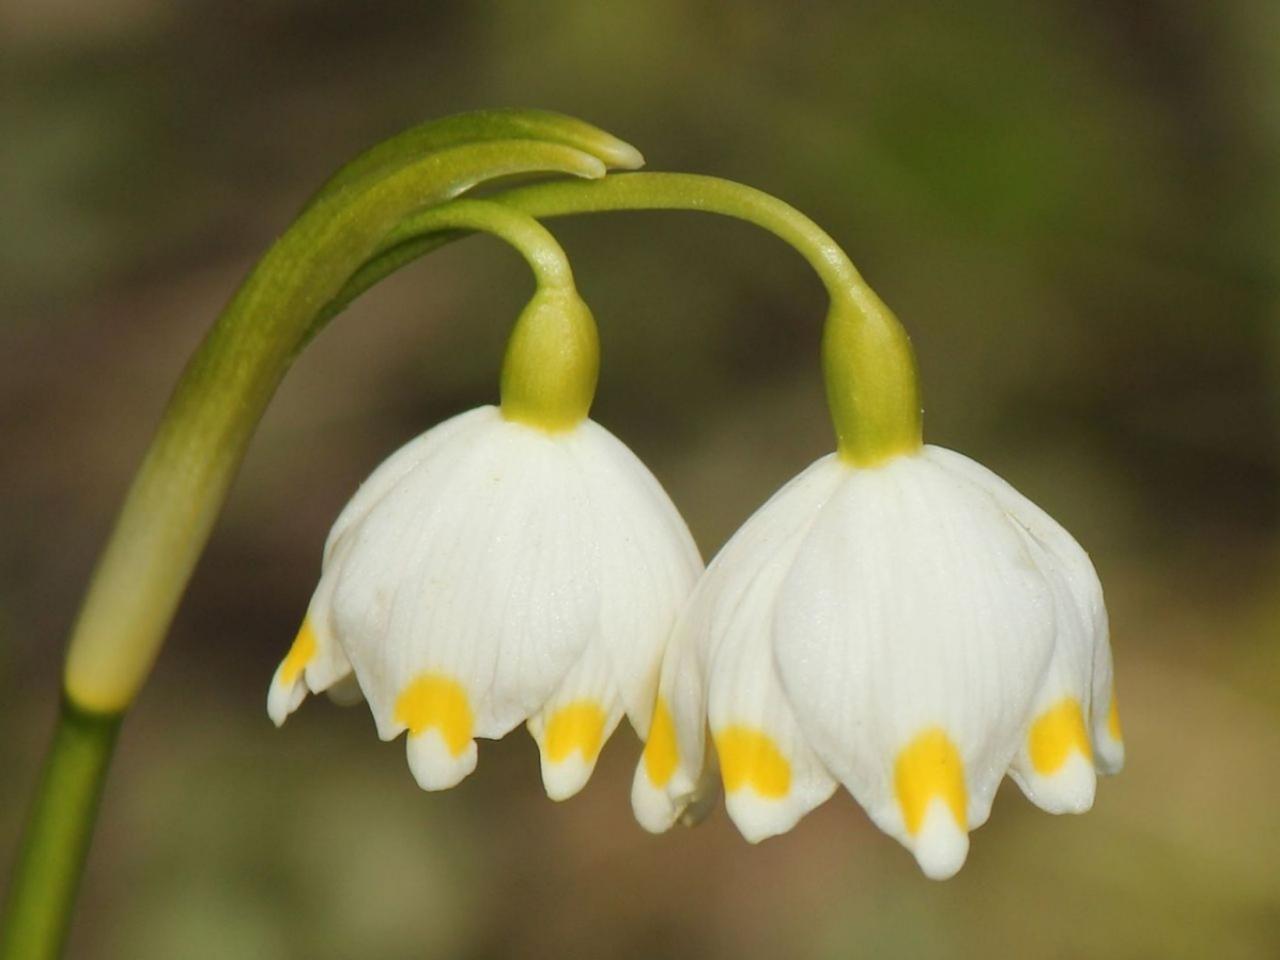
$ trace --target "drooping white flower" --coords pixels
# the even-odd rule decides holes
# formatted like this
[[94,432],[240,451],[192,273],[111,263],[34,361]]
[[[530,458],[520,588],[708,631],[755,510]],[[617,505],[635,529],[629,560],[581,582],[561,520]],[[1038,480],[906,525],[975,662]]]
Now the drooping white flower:
[[586,418],[567,429],[546,430],[507,418],[497,407],[483,407],[455,417],[410,442],[375,470],[339,517],[326,543],[322,575],[298,638],[276,672],[267,701],[271,718],[280,725],[311,691],[351,692],[354,683],[368,700],[380,736],[387,741],[406,731],[409,766],[423,789],[443,789],[460,782],[477,764],[475,738],[499,738],[524,721],[541,749],[544,784],[553,799],[569,797],[587,782],[601,747],[625,713],[642,737],[649,729],[662,651],[674,619],[702,570],[701,559],[680,516],[653,475],[608,431]]
[[999,781],[1008,773],[1034,803],[1051,812],[1081,812],[1092,806],[1096,773],[1120,769],[1123,749],[1115,703],[1107,618],[1100,584],[1087,554],[1063,528],[997,476],[961,454],[930,446],[864,468],[831,454],[815,463],[763,505],[711,563],[675,628],[666,656],[653,725],[632,787],[636,817],[651,831],[668,829],[698,793],[698,777],[715,759],[704,755],[708,729],[714,744],[731,818],[752,842],[784,832],[843,783],[880,828],[912,850],[926,874],[939,879],[956,873],[968,852],[968,832],[985,822]]

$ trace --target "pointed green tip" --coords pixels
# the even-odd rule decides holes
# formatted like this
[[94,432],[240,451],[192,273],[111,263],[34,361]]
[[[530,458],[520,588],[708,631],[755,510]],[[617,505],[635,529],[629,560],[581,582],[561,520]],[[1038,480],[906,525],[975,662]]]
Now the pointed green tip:
[[566,164],[566,171],[581,178],[593,180],[603,178],[607,174],[609,166],[597,156],[574,149],[574,155],[572,164]]
[[609,169],[632,170],[641,168],[645,162],[644,157],[636,147],[593,124],[572,116],[553,111],[509,109],[499,112],[507,121],[523,125],[529,135],[555,139],[597,156]]
[[642,168],[646,160],[639,150],[630,144],[614,137],[610,137],[611,143],[601,151],[601,157],[610,169],[635,170]]

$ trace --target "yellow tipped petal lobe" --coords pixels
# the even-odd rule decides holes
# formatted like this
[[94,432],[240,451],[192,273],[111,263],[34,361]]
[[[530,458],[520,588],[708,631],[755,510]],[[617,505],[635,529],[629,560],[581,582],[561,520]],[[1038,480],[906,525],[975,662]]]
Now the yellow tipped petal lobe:
[[309,619],[305,619],[280,667],[280,679],[282,684],[286,686],[292,685],[301,675],[307,665],[315,657],[318,647],[316,637]]
[[1081,706],[1075,698],[1068,696],[1040,715],[1032,725],[1028,740],[1028,751],[1034,768],[1038,774],[1048,776],[1059,770],[1073,751],[1078,751],[1084,758],[1092,760],[1092,753]]
[[400,694],[395,707],[395,720],[405,725],[413,736],[432,728],[437,729],[452,754],[456,757],[462,754],[472,740],[473,717],[466,691],[456,680],[441,674],[425,673],[415,678]]
[[714,738],[721,765],[722,775],[726,791],[731,793],[748,785],[763,797],[774,799],[786,796],[791,787],[791,773],[790,764],[772,739],[762,731],[734,724],[719,731]]
[[1108,715],[1107,728],[1110,735],[1116,742],[1123,742],[1121,723],[1118,711],[1117,698],[1113,690]]
[[670,711],[664,701],[659,699],[656,704],[649,735],[643,754],[643,762],[648,779],[656,787],[661,788],[666,786],[675,772],[679,757],[674,724]]
[[935,727],[921,733],[899,753],[895,766],[895,790],[908,833],[914,836],[919,833],[930,801],[936,798],[943,800],[962,829],[966,828],[968,799],[963,763],[955,744],[943,730]]
[[590,700],[580,700],[568,704],[556,711],[547,725],[545,733],[545,748],[547,759],[554,763],[560,763],[569,757],[574,751],[578,751],[587,763],[594,761],[601,749],[606,718],[604,711],[598,704]]

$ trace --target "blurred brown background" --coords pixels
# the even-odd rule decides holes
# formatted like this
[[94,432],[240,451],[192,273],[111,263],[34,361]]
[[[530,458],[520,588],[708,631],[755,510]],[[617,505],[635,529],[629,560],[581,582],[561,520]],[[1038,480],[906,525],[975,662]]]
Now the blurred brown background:
[[[1280,6],[1272,2],[871,2],[856,4],[272,2],[249,4],[147,0],[3,0],[0,22],[0,862],[6,870],[55,707],[61,647],[94,557],[182,362],[250,265],[330,170],[373,141],[421,119],[484,105],[542,106],[584,116],[639,145],[655,168],[738,177],[798,204],[838,237],[913,333],[922,366],[928,438],[984,461],[1056,515],[1094,553],[1110,602],[1130,764],[1083,818],[1049,818],[1006,789],[958,879],[935,885],[842,794],[786,836],[749,848],[720,811],[699,829],[651,839],[632,822],[626,797],[638,744],[621,731],[584,794],[560,806],[541,797],[535,746],[523,732],[482,748],[478,774],[447,795],[417,791],[398,745],[379,744],[366,711],[312,702],[280,733],[265,718],[265,688],[309,598],[328,526],[359,480],[390,450],[445,416],[493,398],[504,335],[531,286],[518,259],[492,241],[475,239],[431,256],[361,299],[299,360],[267,416],[157,669],[121,739],[70,949],[79,958],[288,958],[1273,957],[1280,953],[1280,441],[1277,229],[1280,225]],[[832,446],[816,360],[822,292],[797,256],[751,228],[685,213],[554,223],[602,327],[604,365],[596,416],[632,445],[666,484],[708,556],[777,485]]]

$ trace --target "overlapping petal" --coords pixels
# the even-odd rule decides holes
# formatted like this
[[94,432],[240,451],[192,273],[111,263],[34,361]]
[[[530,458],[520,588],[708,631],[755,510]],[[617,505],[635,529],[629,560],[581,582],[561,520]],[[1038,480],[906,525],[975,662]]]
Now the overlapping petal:
[[730,812],[753,840],[788,829],[798,818],[829,795],[834,784],[796,733],[791,711],[779,687],[769,650],[771,609],[796,546],[843,475],[843,468],[830,456],[813,465],[776,494],[732,538],[706,572],[674,629],[664,663],[658,698],[659,728],[650,736],[633,784],[633,806],[640,823],[654,832],[667,829],[699,800],[707,735],[718,738],[726,756],[726,785]]

